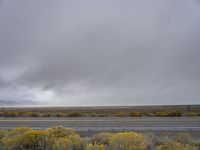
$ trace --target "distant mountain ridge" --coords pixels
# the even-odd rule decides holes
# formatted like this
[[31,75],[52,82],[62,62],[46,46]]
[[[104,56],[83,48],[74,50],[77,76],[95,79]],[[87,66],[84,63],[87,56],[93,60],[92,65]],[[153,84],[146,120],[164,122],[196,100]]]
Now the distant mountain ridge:
[[0,100],[0,106],[12,106],[27,105],[35,105],[38,104],[34,101],[30,100]]

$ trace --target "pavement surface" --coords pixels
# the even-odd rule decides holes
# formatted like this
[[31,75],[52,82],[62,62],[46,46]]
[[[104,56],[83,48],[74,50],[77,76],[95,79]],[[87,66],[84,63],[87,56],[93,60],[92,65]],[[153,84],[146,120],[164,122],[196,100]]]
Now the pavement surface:
[[10,129],[18,127],[25,126],[30,127],[34,129],[45,129],[54,126],[63,126],[68,128],[72,128],[79,132],[91,132],[114,131],[196,131],[200,132],[200,117],[141,117],[137,118],[125,117],[69,117],[71,118],[65,117],[0,117],[0,129]]

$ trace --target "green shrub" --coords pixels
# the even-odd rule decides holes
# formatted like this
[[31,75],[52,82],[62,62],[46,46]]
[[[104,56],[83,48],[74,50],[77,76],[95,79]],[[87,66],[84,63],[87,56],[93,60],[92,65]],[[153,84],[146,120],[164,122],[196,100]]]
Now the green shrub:
[[98,144],[108,145],[113,135],[113,133],[105,132],[100,132],[102,133],[95,134],[92,138],[92,140],[91,140],[94,145],[95,143]]
[[0,143],[2,139],[3,139],[7,132],[3,130],[0,130]]
[[156,134],[152,132],[146,132],[148,133],[143,133],[143,135],[144,135],[147,146],[147,149],[150,150],[154,150],[155,147],[158,142],[159,140],[160,142],[160,137],[156,136]]
[[108,117],[109,115],[105,113],[99,113],[98,112],[97,117]]
[[70,117],[81,117],[83,115],[79,112],[70,112],[70,114],[69,112],[67,116]]
[[4,117],[4,113],[2,112],[0,112],[0,117]]
[[51,117],[53,115],[50,113],[44,113],[40,115],[43,117]]
[[60,138],[59,138],[54,141],[54,143],[52,143],[49,147],[48,145],[48,149],[55,150],[72,150],[72,143],[68,138],[64,137]]
[[57,112],[56,117],[65,117],[65,114],[63,113],[58,113]]
[[88,117],[98,117],[98,114],[94,113],[90,113],[89,116],[87,113],[84,113],[84,116],[87,116],[88,115]]
[[199,147],[198,148],[198,150],[200,150],[200,139],[199,139],[195,141],[195,146]]
[[192,137],[190,133],[186,133],[182,132],[183,133],[177,133],[175,137],[175,140],[181,143],[185,143],[190,144],[191,143],[191,139]]
[[183,114],[179,111],[177,111],[173,110],[175,111],[170,111],[168,114],[168,116],[173,117],[179,117]]

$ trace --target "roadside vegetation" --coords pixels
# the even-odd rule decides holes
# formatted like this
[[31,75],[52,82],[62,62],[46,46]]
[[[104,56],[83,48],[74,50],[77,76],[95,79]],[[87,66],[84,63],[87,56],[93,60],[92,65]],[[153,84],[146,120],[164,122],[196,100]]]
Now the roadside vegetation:
[[16,128],[8,131],[6,130],[0,130],[0,149],[3,150],[200,150],[200,137],[193,136],[189,133],[179,133],[172,135],[163,134],[157,135],[153,133],[124,132],[113,133],[105,132],[100,133],[96,134],[91,137],[82,137],[78,134],[72,129],[65,128],[61,126],[56,126],[58,127],[54,127],[44,130],[34,130],[30,128],[24,127]]
[[182,117],[187,116],[191,117],[200,116],[200,107],[199,105],[195,105],[191,106],[183,105],[185,106],[149,106],[117,107],[79,107],[57,108],[44,108],[12,108],[0,108],[0,117]]

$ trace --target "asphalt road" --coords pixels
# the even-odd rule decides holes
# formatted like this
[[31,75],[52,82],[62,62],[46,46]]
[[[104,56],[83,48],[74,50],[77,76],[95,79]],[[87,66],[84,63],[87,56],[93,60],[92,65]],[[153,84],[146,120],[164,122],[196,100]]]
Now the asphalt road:
[[18,127],[25,126],[30,127],[36,129],[45,129],[54,126],[63,126],[68,128],[72,128],[79,132],[83,132],[88,131],[92,132],[107,131],[133,131],[131,130],[138,131],[196,131],[200,132],[200,117],[167,117],[163,118],[157,117],[140,117],[142,118],[118,117],[91,117],[87,118],[83,117],[79,118],[75,117],[76,118],[56,117],[58,118],[52,117],[16,117],[0,117],[0,129],[10,129]]

